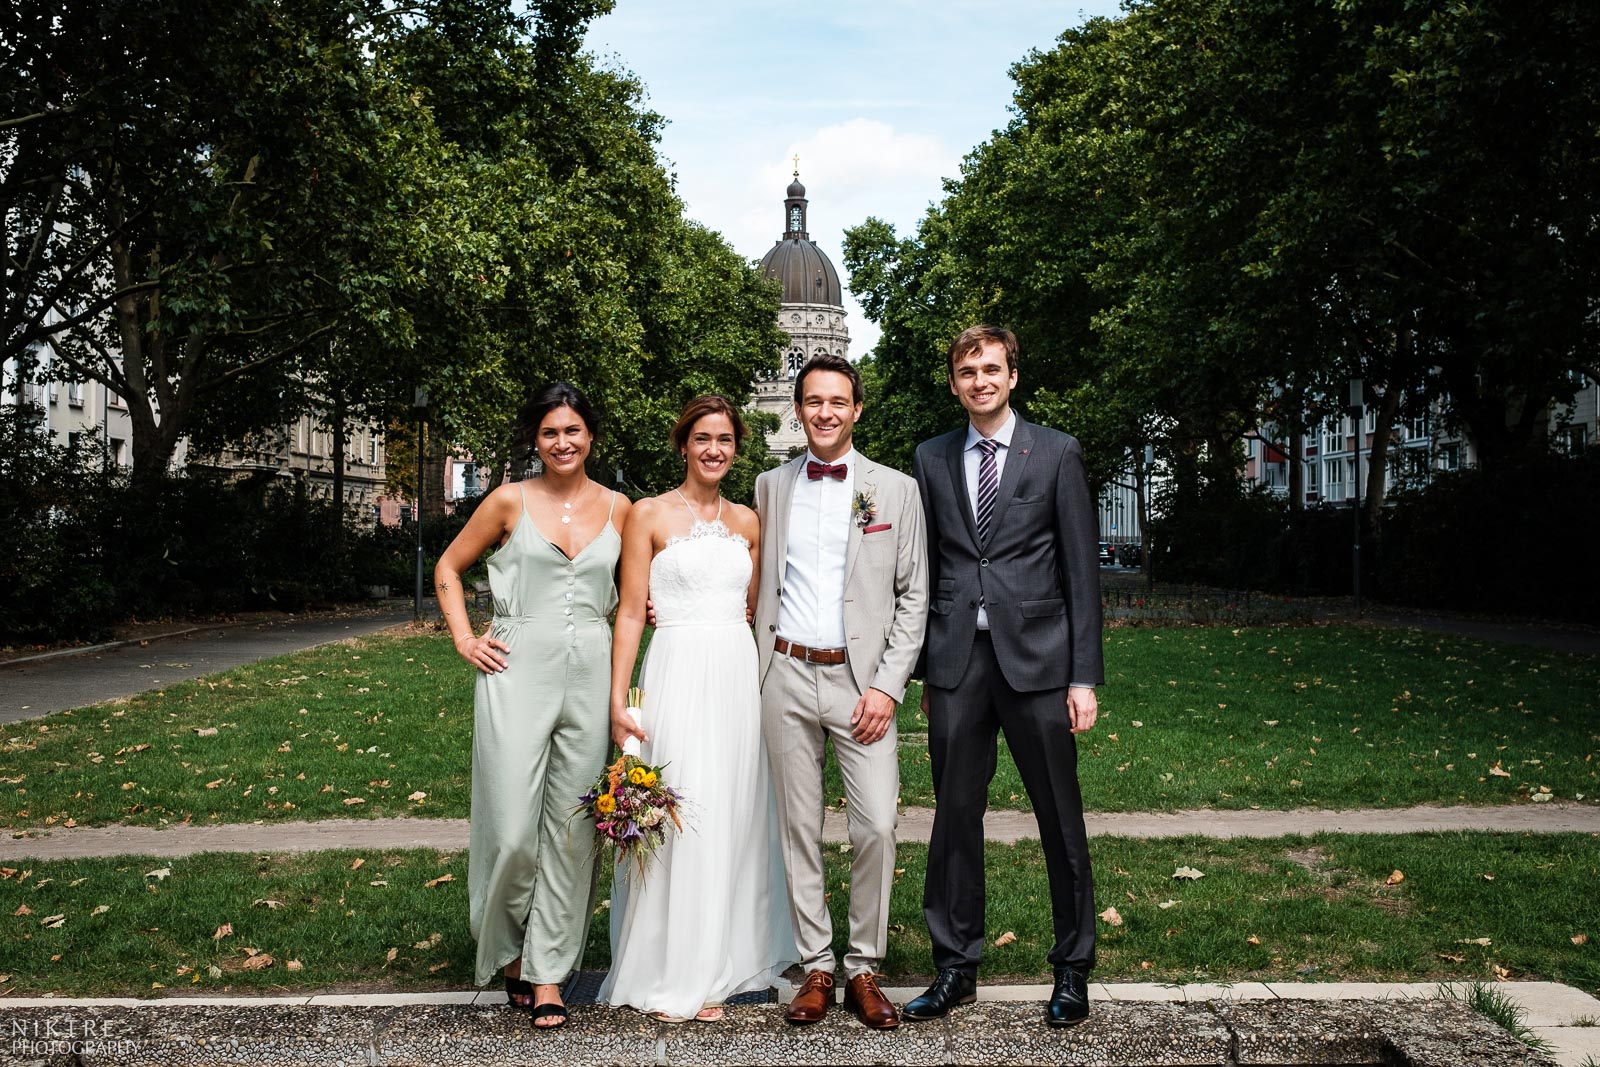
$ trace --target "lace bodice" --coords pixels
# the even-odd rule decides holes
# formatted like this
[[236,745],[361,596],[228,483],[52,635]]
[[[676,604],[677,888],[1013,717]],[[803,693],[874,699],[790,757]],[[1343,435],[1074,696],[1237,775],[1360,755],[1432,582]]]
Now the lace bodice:
[[695,521],[689,534],[671,538],[651,562],[649,587],[658,627],[691,624],[745,623],[746,599],[752,572],[748,540],[731,532],[722,521]]

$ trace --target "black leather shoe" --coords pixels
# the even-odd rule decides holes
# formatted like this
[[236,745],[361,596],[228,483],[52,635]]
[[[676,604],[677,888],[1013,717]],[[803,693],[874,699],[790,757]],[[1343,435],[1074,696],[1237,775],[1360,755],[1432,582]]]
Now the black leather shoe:
[[1055,983],[1052,995],[1047,1005],[1047,1021],[1051,1027],[1066,1027],[1075,1025],[1085,1020],[1090,1012],[1087,988],[1087,971],[1069,966],[1057,966],[1055,970]]
[[927,1021],[943,1017],[955,1006],[973,1003],[976,999],[976,984],[973,976],[954,968],[941,968],[935,980],[925,993],[905,1005],[900,1014],[903,1019],[911,1021]]

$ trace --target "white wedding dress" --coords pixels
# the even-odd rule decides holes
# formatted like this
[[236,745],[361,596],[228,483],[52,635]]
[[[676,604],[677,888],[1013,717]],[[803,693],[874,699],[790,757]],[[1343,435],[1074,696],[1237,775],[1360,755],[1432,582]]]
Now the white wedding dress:
[[797,962],[768,763],[762,739],[756,648],[745,616],[746,594],[752,571],[748,543],[719,521],[696,521],[688,536],[674,538],[652,559],[649,586],[657,624],[639,679],[644,695],[641,725],[649,738],[640,755],[650,765],[664,765],[663,779],[683,796],[684,831],[670,835],[641,875],[632,863],[616,867],[610,915],[611,968],[599,992],[600,1002],[685,1018],[738,993],[769,988],[785,968]]

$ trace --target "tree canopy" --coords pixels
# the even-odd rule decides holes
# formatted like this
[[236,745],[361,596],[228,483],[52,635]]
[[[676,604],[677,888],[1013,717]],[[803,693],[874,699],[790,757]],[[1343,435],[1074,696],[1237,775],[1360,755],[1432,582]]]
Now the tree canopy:
[[1118,19],[1094,19],[1016,65],[1013,120],[965,158],[960,175],[908,238],[871,218],[847,234],[845,258],[853,290],[884,333],[866,371],[895,411],[866,429],[886,459],[903,461],[916,439],[947,427],[955,415],[944,383],[944,347],[959,329],[984,319],[1012,327],[1022,343],[1020,398],[1035,417],[1082,437],[1092,477],[1104,478],[1149,441],[1171,462],[1177,493],[1201,494],[1208,484],[1237,486],[1237,441],[1265,427],[1298,434],[1344,404],[1346,378],[1363,377],[1383,441],[1394,419],[1436,402],[1473,436],[1485,464],[1539,449],[1551,405],[1571,397],[1579,373],[1599,380],[1594,331],[1600,11],[1578,0],[1533,6],[1502,0],[1439,5],[1410,0],[1139,0]]
[[503,0],[429,0],[400,9],[376,0],[115,0],[99,5],[26,4],[0,58],[0,215],[4,216],[6,291],[0,314],[0,356],[34,375],[100,380],[129,405],[136,477],[159,478],[184,438],[207,448],[283,423],[309,407],[384,424],[406,414],[417,389],[428,389],[434,427],[498,473],[510,453],[510,418],[527,394],[544,382],[565,377],[591,393],[612,427],[597,455],[646,485],[664,476],[666,427],[693,391],[717,389],[741,399],[777,352],[776,295],[719,237],[688,221],[655,150],[662,119],[642,106],[642,89],[628,73],[602,69],[578,51],[587,22],[610,5],[599,0],[544,0],[524,14]]

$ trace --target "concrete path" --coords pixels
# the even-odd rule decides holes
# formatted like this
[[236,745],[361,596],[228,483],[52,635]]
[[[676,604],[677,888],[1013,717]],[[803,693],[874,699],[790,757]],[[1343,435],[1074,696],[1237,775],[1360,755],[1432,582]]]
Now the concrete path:
[[[781,1003],[729,1005],[724,1021],[711,1025],[662,1025],[628,1009],[599,1007],[574,996],[570,1023],[559,1031],[531,1035],[526,1014],[508,1008],[501,990],[408,994],[300,994],[292,996],[135,999],[6,998],[0,1002],[5,1062],[231,1065],[298,1063],[591,1065],[896,1063],[909,1065],[1050,1063],[1153,1064],[1286,1064],[1537,1067],[1581,1064],[1596,1028],[1572,1025],[1600,1013],[1600,1001],[1561,983],[1497,983],[1556,1050],[1553,1061],[1530,1051],[1488,1020],[1430,983],[1167,985],[1092,983],[1090,1019],[1069,1031],[1044,1027],[1040,1008],[1050,991],[1044,986],[981,986],[978,1002],[941,1019],[872,1034],[838,1007],[813,1027],[784,1026]],[[884,991],[901,1004],[921,988],[892,988]]]
[[[127,855],[179,857],[208,852],[284,853],[336,849],[390,849],[423,848],[451,851],[468,848],[467,820],[383,818],[224,825],[184,825],[161,828],[116,826],[17,831],[15,836],[0,840],[0,860],[55,860]],[[1556,804],[1489,807],[1418,807],[1397,809],[1254,811],[1191,810],[1168,813],[1091,813],[1086,817],[1090,835],[1146,839],[1197,835],[1213,838],[1268,838],[1325,832],[1356,833],[1402,833],[1427,831],[1564,832],[1600,833],[1600,804]],[[1038,837],[1031,813],[992,810],[986,817],[986,839],[1004,844]],[[899,842],[926,844],[930,837],[934,812],[928,808],[907,808],[901,814],[897,835]],[[845,814],[829,811],[825,817],[824,839],[833,844],[849,840]]]
[[72,655],[54,654],[6,664],[0,674],[0,724],[35,718],[57,711],[123,698],[197,677],[351,637],[374,633],[413,620],[411,609],[386,608],[371,613],[198,630],[170,638],[106,646]]
[[1413,613],[1380,609],[1365,611],[1359,623],[1347,616],[1335,616],[1332,621],[1396,628],[1409,628],[1485,641],[1524,645],[1583,655],[1600,655],[1600,632],[1592,628],[1537,622],[1520,623],[1478,619],[1454,615]]

